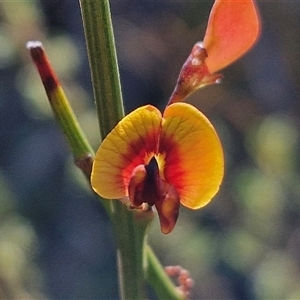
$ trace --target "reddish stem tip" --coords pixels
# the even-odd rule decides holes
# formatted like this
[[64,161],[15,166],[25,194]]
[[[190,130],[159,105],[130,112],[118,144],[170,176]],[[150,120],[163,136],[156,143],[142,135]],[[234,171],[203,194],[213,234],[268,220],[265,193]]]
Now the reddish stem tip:
[[45,60],[45,55],[43,47],[41,42],[39,41],[30,41],[28,42],[27,42],[26,46],[29,51],[31,56],[35,63],[42,63],[43,60]]
[[44,86],[47,93],[48,94],[52,92],[53,92],[53,90],[57,89],[60,84],[58,79],[54,71],[53,70],[44,50],[41,42],[39,41],[29,41],[26,45],[27,49],[28,49],[33,60],[37,68]]
[[28,41],[26,45],[27,49],[30,50],[33,48],[42,48],[42,43],[39,41]]

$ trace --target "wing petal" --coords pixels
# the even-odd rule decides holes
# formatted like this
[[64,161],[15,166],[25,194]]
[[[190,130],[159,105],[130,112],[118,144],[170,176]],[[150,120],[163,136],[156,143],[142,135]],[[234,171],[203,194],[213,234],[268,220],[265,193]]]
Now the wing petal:
[[205,116],[197,109],[190,104],[178,102],[168,106],[164,112],[159,152],[165,155],[164,176],[166,181],[175,187],[179,195],[181,204],[189,208],[196,209],[206,205],[217,192],[222,181],[224,169],[224,161],[222,147],[217,134],[213,126]]
[[150,153],[152,153],[156,150],[160,131],[162,118],[159,110],[151,105],[147,105],[137,109],[123,118],[107,136],[103,141],[96,154],[91,177],[91,183],[94,190],[101,196],[109,199],[120,198],[128,196],[128,186],[133,169],[138,165],[148,163],[147,159]]

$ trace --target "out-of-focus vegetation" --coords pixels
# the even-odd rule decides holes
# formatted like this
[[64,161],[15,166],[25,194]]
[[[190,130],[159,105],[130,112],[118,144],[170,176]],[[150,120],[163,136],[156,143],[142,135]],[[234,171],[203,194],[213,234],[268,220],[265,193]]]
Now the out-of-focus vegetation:
[[[180,265],[189,270],[196,283],[192,295],[192,299],[300,299],[300,223],[299,120],[299,66],[298,47],[300,36],[299,6],[297,2],[258,2],[263,22],[261,40],[243,59],[223,71],[224,79],[221,85],[208,87],[192,95],[188,100],[204,112],[217,128],[224,146],[226,159],[226,175],[220,193],[208,206],[199,211],[181,210],[178,224],[170,235],[161,235],[157,220],[150,230],[150,242],[165,265]],[[98,147],[98,129],[92,97],[90,78],[78,2],[58,1],[20,2],[10,1],[0,2],[0,253],[0,298],[14,299],[35,298],[77,299],[82,298],[113,299],[117,297],[117,283],[112,230],[103,210],[80,173],[74,166],[66,144],[55,123],[40,81],[25,49],[27,40],[41,40],[62,82],[81,124],[93,147]],[[195,42],[203,37],[208,15],[212,2],[194,1],[111,1],[126,111],[148,102],[161,107],[168,100],[180,69]]]

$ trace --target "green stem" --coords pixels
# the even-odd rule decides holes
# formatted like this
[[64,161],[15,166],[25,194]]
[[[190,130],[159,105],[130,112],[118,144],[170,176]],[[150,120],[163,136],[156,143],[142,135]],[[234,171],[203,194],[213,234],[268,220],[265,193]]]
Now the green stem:
[[[134,211],[130,212],[123,206],[118,206],[115,217],[118,224],[115,228],[117,244],[118,265],[119,271],[119,275],[120,293],[121,299],[145,299],[145,296],[143,288],[145,283],[145,261],[144,250],[146,243],[147,236],[146,234],[146,230],[150,220],[141,222],[137,222]],[[147,214],[146,212],[141,214]]]
[[[88,180],[90,180],[91,171],[94,157],[94,153],[85,135],[84,134],[72,109],[68,99],[50,62],[42,46],[42,43],[38,41],[31,41],[27,43],[27,47],[40,75],[42,81],[55,117],[68,142],[76,164],[84,173]],[[111,209],[108,202],[105,200],[101,201],[109,216],[111,213]]]
[[155,291],[159,299],[177,300],[181,300],[185,299],[184,295],[181,295],[175,288],[173,283],[170,278],[166,273],[164,269],[152,250],[150,246],[146,246],[145,250],[148,264],[147,269],[147,278],[152,287]]
[[86,176],[89,176],[91,171],[93,156],[93,151],[88,142],[83,132],[71,107],[64,91],[55,72],[52,67],[50,62],[44,50],[41,42],[37,41],[31,41],[26,44],[32,59],[36,66],[41,78],[51,106],[58,123],[66,138],[69,144],[75,160],[76,164],[82,169]]
[[124,112],[119,74],[116,51],[110,12],[109,3],[107,0],[79,0],[80,2],[83,21],[90,65],[95,99],[98,113],[101,137],[104,138],[124,116]]
[[70,105],[66,95],[62,87],[58,87],[51,95],[48,92],[48,97],[57,121],[61,128],[70,146],[74,159],[75,163],[83,172],[89,181],[91,172],[94,154],[94,153],[83,132],[74,113],[74,112]]

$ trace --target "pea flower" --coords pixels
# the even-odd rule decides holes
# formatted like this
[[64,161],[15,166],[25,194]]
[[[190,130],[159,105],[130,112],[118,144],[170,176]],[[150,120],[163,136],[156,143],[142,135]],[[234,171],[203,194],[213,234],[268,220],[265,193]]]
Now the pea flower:
[[107,136],[102,143],[96,154],[92,172],[91,182],[95,191],[104,198],[117,199],[129,196],[131,207],[138,207],[144,203],[156,207],[159,216],[162,233],[169,233],[173,228],[176,222],[180,203],[188,208],[197,209],[207,204],[218,190],[223,176],[223,155],[221,143],[213,127],[209,121],[201,112],[191,105],[186,103],[174,103],[166,108],[163,114],[154,106],[148,105],[139,108],[123,118]]

